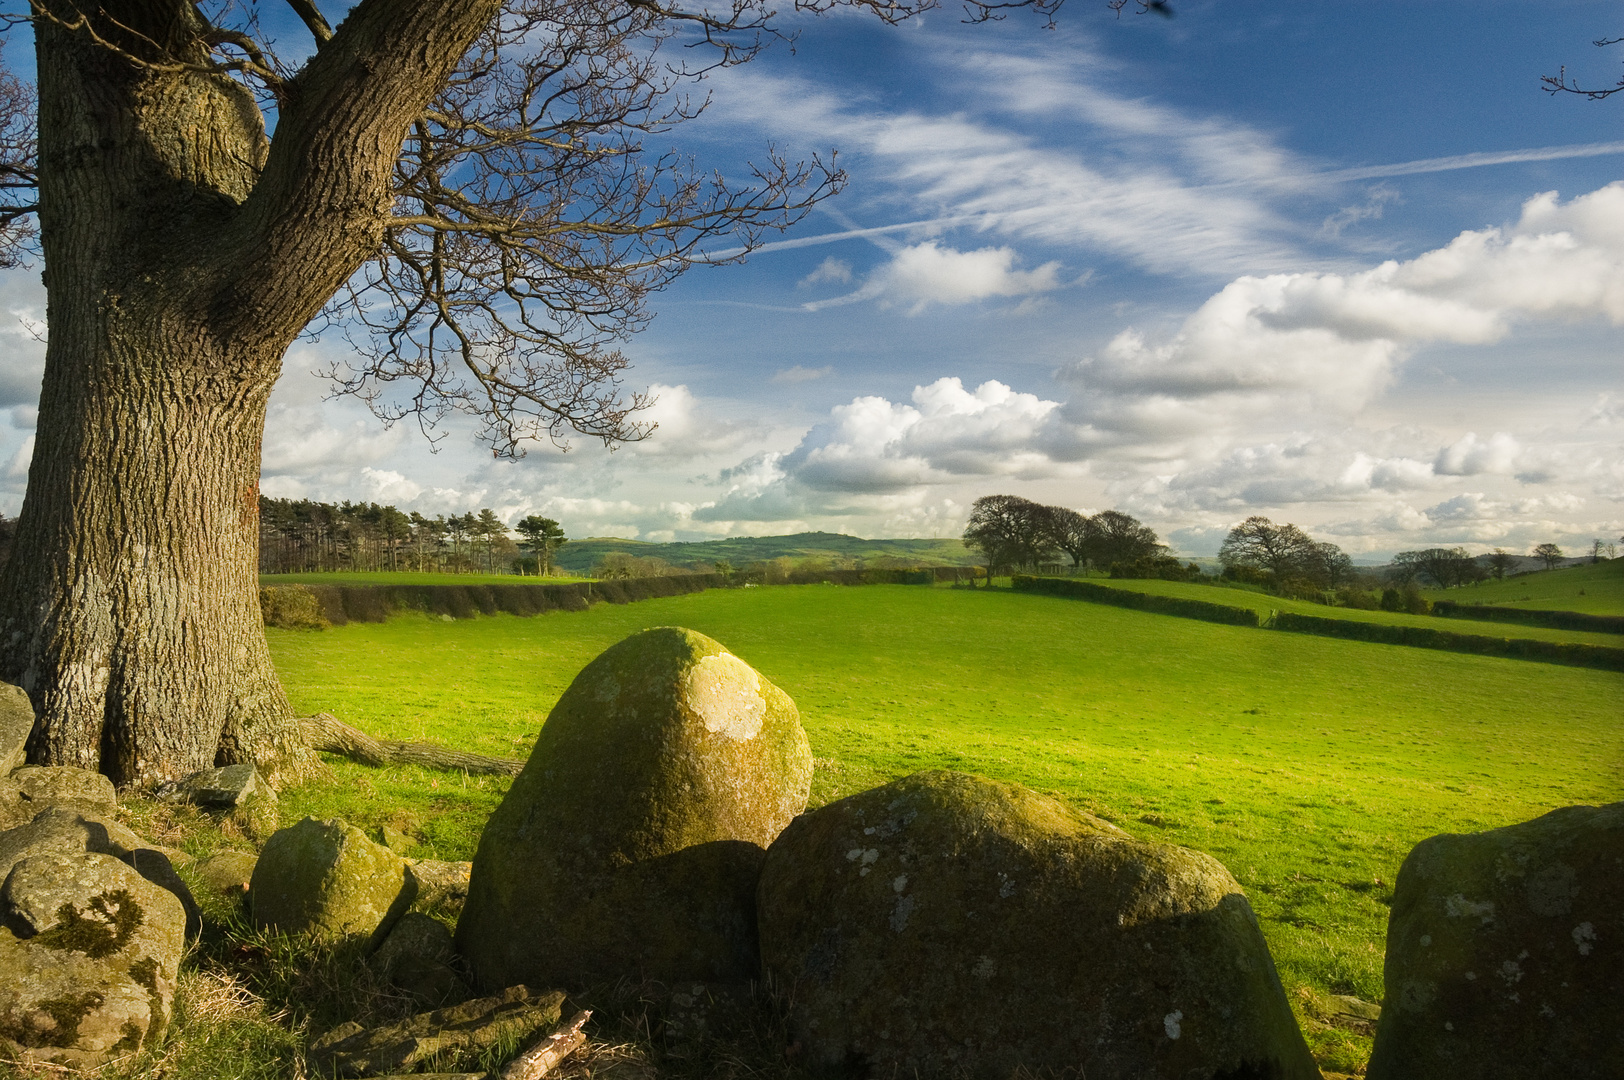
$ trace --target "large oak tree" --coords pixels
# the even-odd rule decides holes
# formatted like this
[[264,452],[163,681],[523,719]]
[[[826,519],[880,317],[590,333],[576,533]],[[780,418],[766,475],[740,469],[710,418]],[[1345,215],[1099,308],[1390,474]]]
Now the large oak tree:
[[[841,183],[832,166],[767,157],[741,185],[644,144],[697,111],[681,89],[699,70],[747,60],[772,29],[765,0],[687,7],[668,0],[360,0],[334,31],[312,0],[290,0],[315,48],[295,63],[276,56],[252,2],[34,0],[29,17],[37,58],[37,157],[27,85],[7,81],[0,116],[0,226],[14,256],[36,219],[47,287],[49,335],[34,455],[12,556],[0,581],[0,676],[26,687],[41,716],[28,746],[30,761],[96,768],[120,783],[150,783],[214,764],[248,760],[283,769],[303,761],[296,725],[267,653],[256,595],[257,488],[265,408],[287,347],[317,319],[344,324],[356,361],[333,374],[387,417],[435,419],[454,409],[481,416],[493,450],[512,453],[524,440],[582,433],[611,442],[641,437],[640,397],[621,395],[618,342],[645,322],[647,295],[698,261],[709,238],[748,251],[761,229],[786,225]],[[930,4],[866,0],[797,0],[801,10],[849,4],[894,22]],[[1001,7],[1055,8],[1041,1],[973,7],[972,18],[996,17]]]

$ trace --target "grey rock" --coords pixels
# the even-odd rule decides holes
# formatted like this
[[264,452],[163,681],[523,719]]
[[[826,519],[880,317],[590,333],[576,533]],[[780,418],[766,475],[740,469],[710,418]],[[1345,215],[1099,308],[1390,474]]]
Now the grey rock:
[[1297,1026],[1254,915],[1236,882],[1214,858],[1184,848],[1135,840],[1113,826],[1024,788],[954,773],[920,773],[797,817],[770,848],[760,882],[758,912],[764,972],[775,985],[793,989],[788,1022],[813,1064],[887,1076],[1075,1075],[1160,1080],[1223,1077],[1317,1080],[1320,1075]]
[[221,851],[199,860],[192,869],[193,878],[215,895],[241,896],[247,893],[258,857],[252,854],[236,851]]
[[1384,1002],[1368,1072],[1370,1080],[1597,1080],[1619,1077],[1624,1052],[1624,801],[1599,807],[1569,806],[1528,822],[1475,834],[1434,836],[1417,845],[1403,863],[1396,882],[1387,935]]
[[9,778],[17,787],[19,797],[26,811],[32,815],[50,806],[62,806],[110,814],[116,806],[116,793],[111,780],[102,774],[69,766],[25,766],[12,772]]
[[340,819],[318,820],[307,817],[292,827],[278,831],[266,843],[255,866],[250,885],[250,904],[255,925],[327,940],[366,936],[372,946],[378,945],[415,898],[415,882],[407,875],[405,861]]
[[25,762],[26,744],[36,721],[35,710],[26,692],[12,684],[0,683],[0,777],[5,777]]
[[369,1030],[354,1022],[341,1025],[315,1040],[309,1048],[309,1058],[322,1073],[354,1077],[411,1071],[415,1065],[440,1055],[470,1055],[495,1046],[520,1044],[558,1022],[565,997],[560,991],[534,994],[523,986],[514,986],[498,996],[487,997],[417,1015],[399,1023]]
[[433,1007],[465,1001],[472,993],[453,967],[453,944],[450,931],[438,920],[417,912],[407,912],[367,963],[391,984],[419,1003]]
[[149,843],[122,824],[108,817],[63,806],[52,806],[40,812],[27,824],[0,832],[0,875],[4,875],[18,862],[33,855],[93,853],[114,857],[134,869],[144,878],[173,894],[185,910],[188,936],[195,936],[201,931],[201,916],[192,894],[172,865],[172,852]]
[[184,778],[176,786],[175,793],[177,797],[209,810],[230,810],[243,805],[253,796],[263,796],[275,802],[276,794],[251,762],[198,771]]
[[7,925],[0,929],[0,1044],[7,1056],[50,1062],[75,1068],[93,1068],[116,1056],[134,1053],[159,1042],[171,1016],[176,973],[184,946],[186,913],[178,899],[112,856],[82,852],[34,854],[14,864],[0,889]]
[[472,863],[466,861],[408,860],[408,872],[416,883],[417,897],[414,906],[417,910],[426,911],[439,907],[460,905],[467,899]]

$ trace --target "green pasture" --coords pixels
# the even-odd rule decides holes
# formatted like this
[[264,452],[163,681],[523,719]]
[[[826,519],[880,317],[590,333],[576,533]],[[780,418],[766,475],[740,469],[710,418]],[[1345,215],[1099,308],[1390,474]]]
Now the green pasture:
[[1547,571],[1541,571],[1445,590],[1429,590],[1424,593],[1431,600],[1443,599],[1462,604],[1478,603],[1535,609],[1562,610],[1602,615],[1624,615],[1624,557]]
[[[1255,590],[1217,585],[1142,579],[1089,578],[1090,583],[1145,593],[1181,597],[1254,610],[1266,618],[1272,610],[1322,617],[1394,625],[1418,626],[1460,634],[1480,635],[1498,638],[1520,638],[1624,647],[1624,635],[1599,632],[1544,628],[1514,623],[1333,607],[1306,601],[1286,599]],[[1441,595],[1460,603],[1474,602],[1473,590],[1456,588]]]
[[[1065,599],[992,590],[891,587],[784,586],[705,593],[526,619],[504,616],[446,623],[412,615],[322,632],[267,630],[279,672],[297,710],[325,710],[380,737],[430,741],[491,754],[525,755],[549,709],[579,669],[606,646],[648,625],[681,624],[712,635],[789,692],[800,706],[816,758],[815,805],[924,768],[952,768],[1025,783],[1118,823],[1137,836],[1187,845],[1216,855],[1243,885],[1260,918],[1288,991],[1301,1009],[1331,991],[1379,1001],[1387,909],[1398,865],[1416,841],[1439,832],[1481,830],[1528,819],[1560,806],[1624,799],[1624,674],[1226,626]],[[377,770],[335,761],[328,778],[284,794],[283,816],[340,814],[366,826],[390,822],[421,839],[420,854],[466,859],[507,782],[401,768]],[[1324,1066],[1350,1072],[1368,1054],[1368,1040],[1310,1027],[1310,1038]]]
[[259,575],[259,582],[262,587],[285,585],[385,586],[400,585],[501,585],[565,583],[588,580],[584,577],[563,575],[546,577],[522,576],[511,574],[466,574],[404,571],[390,572],[341,571],[333,572]]

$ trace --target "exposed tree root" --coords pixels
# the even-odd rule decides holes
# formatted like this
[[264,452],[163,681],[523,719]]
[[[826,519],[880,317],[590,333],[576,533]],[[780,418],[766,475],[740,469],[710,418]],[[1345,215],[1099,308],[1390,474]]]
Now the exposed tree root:
[[338,754],[366,765],[411,764],[465,773],[515,776],[522,770],[524,762],[447,749],[427,744],[376,739],[338,720],[327,712],[299,720],[312,749]]

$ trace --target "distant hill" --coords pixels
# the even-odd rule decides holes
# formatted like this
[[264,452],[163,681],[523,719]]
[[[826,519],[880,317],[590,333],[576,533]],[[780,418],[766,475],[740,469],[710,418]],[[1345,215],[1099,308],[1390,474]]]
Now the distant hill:
[[611,552],[660,558],[677,567],[710,570],[716,561],[724,559],[737,568],[781,557],[796,559],[818,557],[834,560],[899,560],[918,565],[973,565],[978,557],[958,539],[867,539],[825,532],[811,532],[782,536],[732,538],[712,541],[653,543],[617,538],[592,538],[570,541],[560,549],[555,561],[560,568],[572,572],[586,572],[604,555]]

